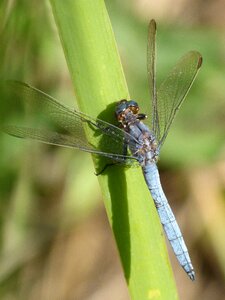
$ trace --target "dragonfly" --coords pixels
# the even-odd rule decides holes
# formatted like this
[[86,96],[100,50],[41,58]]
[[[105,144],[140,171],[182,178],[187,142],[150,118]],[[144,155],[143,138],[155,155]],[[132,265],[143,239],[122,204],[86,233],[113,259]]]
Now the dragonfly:
[[[32,120],[28,118],[28,125],[20,125],[8,124],[1,126],[4,132],[16,137],[31,139],[49,144],[74,148],[105,157],[113,163],[129,165],[140,165],[142,169],[144,178],[152,197],[166,235],[179,262],[191,280],[195,280],[195,274],[190,257],[181,232],[161,185],[157,163],[161,149],[167,136],[172,123],[194,80],[202,63],[202,55],[196,51],[190,51],[181,57],[157,90],[156,81],[156,21],[151,19],[148,30],[147,57],[147,69],[151,99],[149,106],[151,110],[151,120],[147,126],[145,123],[147,115],[141,112],[137,101],[123,99],[116,103],[115,112],[118,126],[100,119],[93,118],[83,113],[65,106],[52,97],[37,89],[22,82],[12,81],[6,82],[7,88],[17,96],[12,99],[20,99],[23,105],[28,107],[28,115],[32,115],[31,110],[34,110],[34,116],[41,115],[42,119],[40,123],[33,125]],[[91,143],[86,137],[87,128],[91,139]]]

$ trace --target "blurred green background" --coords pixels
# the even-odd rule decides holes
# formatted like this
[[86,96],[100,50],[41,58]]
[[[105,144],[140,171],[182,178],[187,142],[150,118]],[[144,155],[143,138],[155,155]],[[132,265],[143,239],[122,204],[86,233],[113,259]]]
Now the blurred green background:
[[[195,82],[172,127],[162,151],[159,165],[163,186],[185,237],[196,270],[197,280],[194,284],[188,280],[169,249],[177,285],[181,299],[225,299],[225,133],[225,50],[224,1],[212,1],[190,0],[179,1],[163,0],[157,1],[135,0],[131,1],[107,0],[106,4],[117,42],[131,97],[139,101],[149,101],[146,71],[146,53],[148,21],[154,17],[158,25],[158,43],[157,78],[159,83],[181,55],[190,50],[197,50],[203,55],[203,65]],[[90,155],[69,149],[64,149],[16,139],[0,133],[0,236],[1,240],[0,255],[0,299],[129,299],[116,248],[101,200],[101,196]],[[14,79],[26,82],[50,94],[71,107],[76,106],[75,98],[63,52],[48,1],[0,1],[0,79]],[[7,119],[6,105],[1,95],[0,119]]]

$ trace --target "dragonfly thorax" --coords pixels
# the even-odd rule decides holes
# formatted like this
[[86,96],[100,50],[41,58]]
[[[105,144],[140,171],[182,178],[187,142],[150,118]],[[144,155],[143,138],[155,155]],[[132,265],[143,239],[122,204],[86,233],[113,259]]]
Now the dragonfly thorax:
[[139,107],[137,103],[133,100],[128,101],[124,99],[117,104],[116,109],[116,117],[124,131],[128,132],[131,137],[128,139],[127,143],[131,152],[134,157],[136,157],[139,162],[143,167],[147,162],[152,162],[156,163],[158,159],[158,153],[159,155],[158,146],[155,137],[152,131],[141,121],[147,118],[147,115],[139,113]]
[[[138,125],[131,128],[130,129],[130,134],[134,136],[136,134],[133,134],[139,130],[140,136],[136,139],[138,140],[138,144],[136,144],[136,151],[134,151],[133,143],[131,142],[129,146],[133,155],[137,158],[141,165],[144,166],[149,163],[157,163],[159,155],[158,145],[154,137],[151,132],[152,131],[149,131],[147,126],[145,127],[145,125],[141,122],[140,121]],[[148,130],[146,130],[142,131],[143,126]]]

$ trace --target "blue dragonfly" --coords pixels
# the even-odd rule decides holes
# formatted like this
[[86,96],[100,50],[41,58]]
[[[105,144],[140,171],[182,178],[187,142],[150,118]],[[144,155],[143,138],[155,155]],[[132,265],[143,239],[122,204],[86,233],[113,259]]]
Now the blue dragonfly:
[[[52,97],[39,90],[24,83],[15,81],[6,82],[5,86],[16,95],[12,101],[20,101],[28,110],[28,124],[18,126],[9,124],[2,126],[4,132],[16,137],[32,139],[49,144],[74,148],[105,157],[113,163],[122,163],[128,165],[133,165],[137,164],[141,166],[145,180],[153,199],[166,235],[179,262],[192,281],[195,279],[195,273],[181,232],[161,186],[157,164],[160,151],[169,131],[171,125],[177,112],[184,100],[193,82],[202,63],[202,56],[196,51],[190,51],[180,59],[161,84],[157,90],[156,85],[156,22],[151,20],[149,26],[147,54],[147,67],[151,98],[151,121],[148,127],[143,123],[147,115],[139,112],[139,107],[137,101],[123,99],[116,104],[115,112],[119,127],[105,121],[93,118],[83,113],[67,107],[60,103]],[[86,127],[88,127],[89,137],[91,134],[91,144],[86,137]],[[41,115],[41,119],[33,125],[33,119]]]

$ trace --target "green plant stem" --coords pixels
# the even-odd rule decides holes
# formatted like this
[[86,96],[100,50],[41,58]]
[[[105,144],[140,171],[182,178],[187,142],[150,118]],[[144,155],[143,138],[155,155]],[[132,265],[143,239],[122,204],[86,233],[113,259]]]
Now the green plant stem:
[[[113,230],[123,267],[131,298],[135,300],[156,299],[177,299],[177,295],[173,277],[169,262],[161,225],[154,205],[144,181],[140,168],[132,168],[125,170],[121,167],[112,167],[103,175],[98,176],[108,217]],[[51,0],[51,4],[75,90],[77,100],[80,110],[92,116],[96,117],[112,103],[124,98],[130,98],[118,53],[109,18],[103,0],[90,1],[86,0]]]

